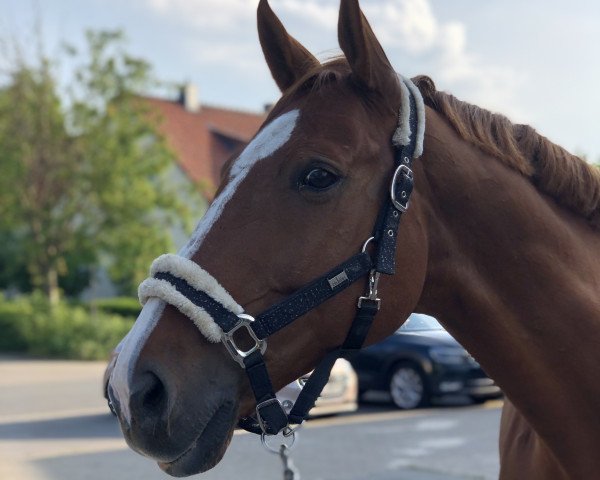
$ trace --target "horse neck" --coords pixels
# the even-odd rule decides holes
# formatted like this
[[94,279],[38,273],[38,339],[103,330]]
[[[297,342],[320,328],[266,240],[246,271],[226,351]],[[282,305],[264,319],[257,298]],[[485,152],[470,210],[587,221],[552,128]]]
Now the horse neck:
[[[582,450],[600,448],[600,384],[592,380],[600,369],[600,356],[597,351],[600,340],[600,264],[597,253],[600,249],[600,236],[580,218],[558,206],[555,201],[540,193],[528,179],[460,139],[440,116],[430,111],[428,115],[428,130],[436,133],[427,135],[421,175],[425,177],[417,187],[428,214],[429,256],[427,278],[418,309],[437,316],[448,329],[478,360],[553,450],[560,449],[560,444],[573,443],[572,456],[581,458]],[[564,462],[569,462],[569,453],[562,453]],[[569,439],[564,424],[576,439]]]

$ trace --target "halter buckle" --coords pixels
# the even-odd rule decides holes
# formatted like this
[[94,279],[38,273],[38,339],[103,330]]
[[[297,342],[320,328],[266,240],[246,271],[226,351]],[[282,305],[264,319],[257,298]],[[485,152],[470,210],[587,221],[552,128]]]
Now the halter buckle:
[[[256,416],[258,423],[263,435],[276,435],[279,433],[283,432],[285,437],[292,435],[288,432],[289,424],[288,417],[280,401],[276,398],[270,398],[256,405]],[[265,416],[269,416],[273,423],[270,425]],[[268,410],[263,414],[263,409]],[[276,430],[271,427],[273,427],[278,428]],[[280,424],[279,428],[275,427]]]
[[[222,342],[234,360],[243,368],[245,368],[244,359],[253,353],[258,350],[262,353],[264,353],[267,347],[267,342],[263,339],[259,339],[256,335],[251,326],[255,319],[251,316],[246,314],[238,314],[239,322],[228,332],[223,332],[221,339]],[[244,328],[254,343],[254,344],[249,350],[243,350],[239,348],[234,339],[235,332],[243,328]]]
[[404,203],[403,203],[398,199],[396,197],[396,185],[398,177],[401,173],[404,175],[405,180],[409,181],[412,189],[413,176],[413,172],[406,164],[401,164],[396,169],[391,182],[390,189],[390,198],[392,203],[396,209],[403,213],[407,211],[409,203],[410,192],[404,191],[402,192],[404,195],[403,199]]

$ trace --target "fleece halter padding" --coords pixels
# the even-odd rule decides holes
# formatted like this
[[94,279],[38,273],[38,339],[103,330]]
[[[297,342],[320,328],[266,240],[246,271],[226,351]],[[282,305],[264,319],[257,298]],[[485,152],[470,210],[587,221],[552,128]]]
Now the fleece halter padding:
[[210,314],[204,309],[196,305],[184,295],[171,283],[165,279],[153,278],[160,273],[168,273],[187,282],[190,286],[197,290],[205,293],[235,315],[243,313],[243,309],[220,284],[216,279],[192,260],[173,254],[164,254],[157,258],[152,264],[149,277],[140,284],[138,291],[138,297],[143,306],[149,298],[156,297],[176,307],[180,312],[189,317],[204,336],[211,342],[216,343],[221,341],[223,332]]
[[[423,151],[423,146],[425,127],[425,110],[423,98],[417,86],[409,79],[398,74],[401,92],[401,106],[398,117],[398,127],[393,136],[392,141],[393,145],[397,147],[407,146],[411,143],[411,139],[414,138],[414,151],[412,159],[420,157]],[[411,95],[415,102],[416,126],[416,132],[411,131],[410,117],[411,111],[410,104]],[[414,132],[415,136],[412,136]]]

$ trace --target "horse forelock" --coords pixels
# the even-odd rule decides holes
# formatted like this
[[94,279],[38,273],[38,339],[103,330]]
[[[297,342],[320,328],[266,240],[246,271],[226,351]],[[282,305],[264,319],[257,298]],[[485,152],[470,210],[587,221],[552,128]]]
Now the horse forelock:
[[389,101],[393,94],[399,95],[400,89],[396,92],[376,92],[367,90],[359,81],[355,81],[349,64],[344,56],[338,56],[310,69],[283,93],[270,115],[279,115],[291,103],[299,97],[314,98],[330,93],[332,88],[336,89],[343,84],[349,87],[360,101],[370,110],[385,108],[386,110],[395,111],[398,105],[390,106],[395,103]]
[[435,85],[429,77],[420,76],[413,79],[423,96],[427,105],[445,117],[460,137],[487,153],[497,158],[511,168],[531,179],[532,183],[542,192],[548,194],[558,202],[577,214],[584,217],[593,228],[600,230],[600,170],[555,144],[540,134],[531,126],[514,124],[506,117],[460,100],[450,94],[436,90]]
[[285,103],[290,98],[298,96],[299,94],[316,93],[331,85],[339,84],[351,75],[351,69],[344,56],[336,57],[308,71],[289,89],[283,94],[280,103]]
[[[344,56],[338,56],[307,71],[296,83],[286,90],[271,114],[277,115],[295,99],[302,97],[308,97],[317,98],[328,93],[331,88],[338,88],[342,83],[350,88],[357,98],[372,115],[387,115],[392,114],[398,116],[398,127],[393,133],[391,141],[396,146],[405,145],[409,143],[412,133],[417,134],[417,145],[413,156],[418,157],[422,154],[425,123],[424,105],[421,93],[412,82],[393,71],[388,72],[397,79],[396,86],[392,91],[380,91],[367,89],[358,79],[354,78],[349,64]],[[416,101],[418,123],[417,132],[410,132],[409,120],[410,110],[410,97],[411,93]]]

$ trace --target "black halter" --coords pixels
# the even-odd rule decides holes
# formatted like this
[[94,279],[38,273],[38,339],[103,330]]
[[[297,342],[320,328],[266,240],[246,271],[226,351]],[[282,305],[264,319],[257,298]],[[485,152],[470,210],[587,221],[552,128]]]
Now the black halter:
[[[395,148],[395,168],[390,187],[390,194],[381,209],[371,237],[365,242],[362,251],[273,306],[254,318],[244,314],[236,315],[206,293],[191,286],[187,281],[167,272],[157,272],[154,277],[168,282],[194,304],[208,312],[223,331],[221,340],[235,361],[246,370],[256,401],[256,416],[241,418],[239,426],[251,432],[265,435],[290,434],[304,421],[328,380],[331,369],[336,360],[359,350],[362,346],[380,305],[377,290],[380,274],[394,275],[398,228],[402,214],[406,212],[413,187],[412,163],[417,141],[417,107],[413,93],[409,92],[410,113],[409,117],[410,137],[408,145]],[[365,275],[368,275],[368,292],[358,299],[356,315],[343,344],[326,355],[310,376],[290,412],[286,412],[276,396],[262,355],[266,349],[266,338],[335,295]],[[244,351],[234,340],[234,333],[244,329],[254,345]],[[374,245],[373,259],[367,251],[367,247],[372,241]]]

